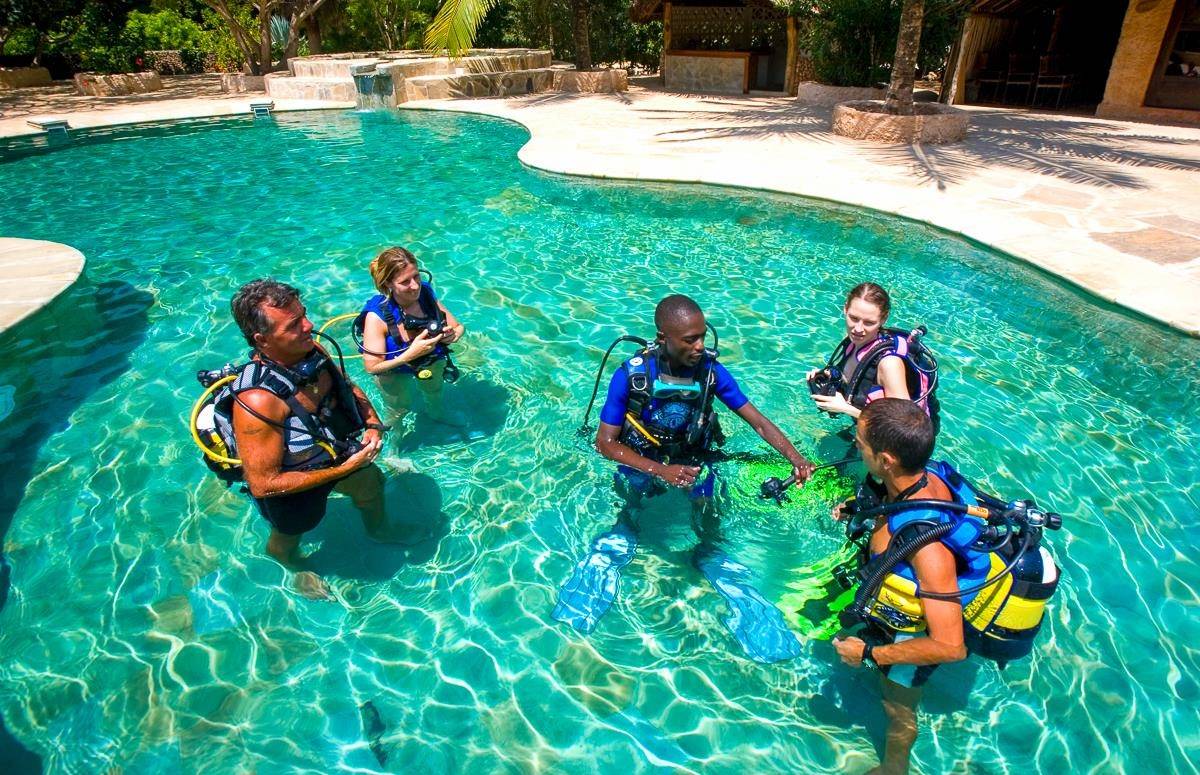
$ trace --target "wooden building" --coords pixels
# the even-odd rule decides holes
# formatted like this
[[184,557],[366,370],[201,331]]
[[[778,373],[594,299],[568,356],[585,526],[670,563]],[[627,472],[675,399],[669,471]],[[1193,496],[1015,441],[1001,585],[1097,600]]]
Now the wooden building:
[[630,11],[631,18],[639,23],[661,18],[664,26],[663,56],[661,69],[665,88],[685,92],[743,93],[757,92],[796,94],[797,31],[796,19],[767,0],[635,0]]
[[1160,120],[1200,124],[1200,0],[977,0],[950,59],[946,96],[948,102],[1021,105],[1089,111],[1101,117]]

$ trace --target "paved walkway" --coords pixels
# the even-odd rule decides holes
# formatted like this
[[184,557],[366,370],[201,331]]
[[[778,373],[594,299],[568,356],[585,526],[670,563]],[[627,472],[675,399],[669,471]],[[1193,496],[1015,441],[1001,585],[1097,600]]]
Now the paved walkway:
[[42,307],[73,283],[83,271],[85,262],[83,254],[72,247],[49,241],[0,237],[0,331],[13,325]]
[[[506,99],[411,103],[407,107],[469,111],[510,118],[527,126],[533,138],[520,152],[521,161],[543,170],[592,176],[718,183],[769,189],[866,206],[937,224],[1012,254],[1110,300],[1197,336],[1200,330],[1200,130],[1005,110],[974,109],[968,141],[945,147],[867,145],[831,135],[828,109],[804,106],[788,98],[681,95],[635,87],[619,95],[546,94]],[[23,121],[44,99],[45,115],[83,107],[69,116],[73,127],[242,112],[256,95],[223,95],[216,91],[195,96],[195,88],[216,89],[210,76],[171,81],[176,98],[141,95],[121,104],[64,94],[0,99],[0,137],[27,131]],[[328,103],[287,105],[277,100],[277,108],[331,107]],[[19,118],[8,118],[11,109],[28,111]]]
[[538,95],[510,99],[409,103],[410,107],[472,111],[510,118],[525,124],[534,137],[518,154],[525,164],[549,171],[605,177],[717,183],[768,189],[866,206],[936,224],[1005,251],[1121,305],[1198,336],[1200,328],[1200,130],[998,109],[972,109],[972,128],[966,142],[948,146],[889,146],[866,144],[830,134],[830,109],[805,106],[787,98],[680,95],[637,88],[622,95]]
[[[20,89],[0,91],[0,137],[37,133],[41,131],[27,124],[29,118],[67,118],[72,129],[174,119],[243,114],[249,113],[249,103],[269,99],[264,93],[230,94],[221,92],[219,74],[198,75],[163,77],[164,90],[145,94],[101,98],[76,95],[73,85],[60,83],[50,87]],[[277,111],[340,107],[354,107],[350,102],[345,104],[303,100],[274,100]]]

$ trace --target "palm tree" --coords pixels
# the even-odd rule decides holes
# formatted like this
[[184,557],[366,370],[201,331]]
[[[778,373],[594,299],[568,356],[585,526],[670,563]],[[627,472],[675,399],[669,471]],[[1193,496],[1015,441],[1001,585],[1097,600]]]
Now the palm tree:
[[902,8],[896,48],[892,67],[891,80],[885,98],[885,109],[889,114],[904,115],[912,115],[914,111],[913,104],[913,92],[915,73],[920,46],[924,11],[924,0],[904,0]]
[[[472,47],[479,27],[487,13],[494,7],[498,0],[445,0],[426,32],[425,47],[435,51],[445,50],[452,56],[463,54]],[[592,67],[590,49],[590,30],[591,0],[570,0],[573,37],[576,51],[576,69],[589,71]]]
[[451,56],[457,56],[467,52],[472,47],[479,27],[487,13],[495,6],[498,0],[447,0],[442,4],[425,34],[425,44],[427,48],[436,51],[446,50]]

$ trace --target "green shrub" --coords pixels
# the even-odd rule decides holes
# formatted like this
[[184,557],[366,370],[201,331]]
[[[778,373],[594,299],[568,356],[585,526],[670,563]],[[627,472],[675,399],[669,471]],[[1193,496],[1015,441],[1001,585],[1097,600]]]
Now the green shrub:
[[164,10],[153,13],[131,12],[127,18],[121,37],[131,45],[149,51],[191,49],[199,49],[204,47],[204,33],[199,24],[173,10]]
[[[809,51],[818,80],[823,83],[838,86],[870,86],[889,80],[899,24],[901,0],[810,0],[796,7],[796,12],[802,21],[801,46]],[[949,49],[966,9],[962,3],[927,3],[918,62],[922,71],[939,71],[944,68]]]

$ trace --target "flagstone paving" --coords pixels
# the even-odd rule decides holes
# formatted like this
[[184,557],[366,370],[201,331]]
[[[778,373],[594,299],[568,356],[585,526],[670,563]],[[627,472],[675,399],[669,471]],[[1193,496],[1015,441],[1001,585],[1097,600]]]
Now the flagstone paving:
[[[510,118],[528,127],[532,138],[518,153],[523,163],[546,171],[599,177],[715,183],[765,189],[860,205],[935,224],[984,243],[1059,276],[1099,296],[1194,335],[1200,331],[1200,129],[1125,122],[1015,110],[971,109],[972,127],[965,142],[947,146],[896,146],[865,144],[832,135],[829,108],[806,106],[784,97],[685,95],[632,85],[629,92],[610,95],[541,94],[514,98],[407,103],[405,109],[459,110]],[[170,96],[126,100],[124,104],[64,94],[0,98],[0,137],[33,131],[24,120],[63,114],[76,127],[240,113],[264,95],[227,95],[216,93],[210,76],[196,76],[189,89],[168,79]],[[277,110],[346,106],[327,103],[279,104]],[[0,282],[0,304],[10,287]]]

